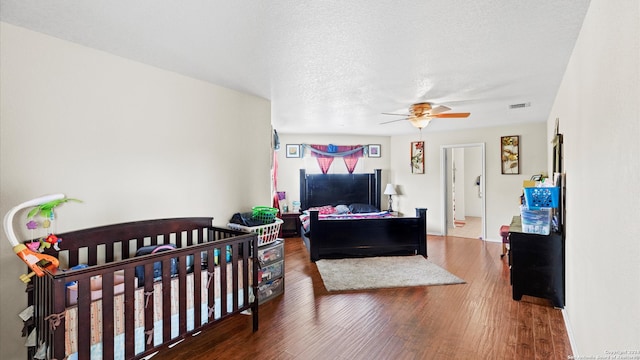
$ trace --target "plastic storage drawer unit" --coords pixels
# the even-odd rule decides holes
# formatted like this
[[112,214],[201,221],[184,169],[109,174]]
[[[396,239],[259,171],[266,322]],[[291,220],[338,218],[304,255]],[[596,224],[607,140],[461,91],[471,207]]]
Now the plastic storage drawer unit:
[[259,285],[258,289],[259,303],[260,304],[270,300],[275,297],[283,293],[284,289],[284,278],[278,278],[273,280],[267,281]]
[[259,274],[258,278],[261,285],[264,281],[268,281],[283,276],[284,262],[280,261],[263,267],[259,270]]
[[521,205],[521,215],[522,231],[525,233],[530,233],[544,235],[550,235],[551,223],[552,209],[548,208],[541,208],[537,210],[532,210],[525,207]]
[[257,255],[260,267],[258,279],[259,281],[258,287],[259,305],[274,298],[284,292],[285,262],[284,255],[284,239],[278,238],[276,241],[258,248]]
[[264,266],[284,259],[284,242],[282,239],[277,239],[274,243],[258,248],[258,259],[261,265]]

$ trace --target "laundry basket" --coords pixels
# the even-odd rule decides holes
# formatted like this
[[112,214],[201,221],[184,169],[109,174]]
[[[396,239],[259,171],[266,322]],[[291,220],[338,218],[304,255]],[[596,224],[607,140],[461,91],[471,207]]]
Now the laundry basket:
[[246,232],[250,232],[258,234],[258,246],[266,245],[276,241],[282,224],[283,220],[278,218],[274,218],[273,223],[257,226],[249,227],[234,223],[229,223],[227,226],[231,229]]
[[279,210],[275,208],[263,206],[257,206],[252,208],[252,219],[260,221],[264,224],[269,224],[273,223]]

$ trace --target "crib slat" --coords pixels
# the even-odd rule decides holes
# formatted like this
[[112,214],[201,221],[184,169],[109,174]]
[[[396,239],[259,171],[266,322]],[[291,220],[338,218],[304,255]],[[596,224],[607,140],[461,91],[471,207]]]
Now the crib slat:
[[121,255],[120,257],[121,259],[125,259],[129,258],[130,248],[130,243],[127,239],[126,241],[122,241],[121,251]]
[[197,251],[193,256],[193,267],[192,271],[193,275],[194,283],[193,299],[194,303],[194,329],[202,325],[201,307],[202,291],[201,282],[202,278],[201,273],[201,252]]
[[[87,277],[78,280],[77,318],[79,322],[88,323],[92,322],[91,305],[91,279]],[[78,331],[77,348],[78,346],[78,359],[89,359],[91,351],[91,331]],[[81,329],[80,325],[76,325],[78,329]]]
[[[50,297],[48,301],[48,310],[50,314],[56,314],[60,315],[65,313],[66,299],[66,289],[64,281],[61,279],[54,279],[48,278],[46,281]],[[59,346],[53,346],[52,352],[54,358],[63,358],[65,355],[64,338],[65,340],[65,330],[64,319],[61,319],[61,323],[56,327],[50,338],[52,344],[62,344]],[[49,326],[49,324],[45,322],[45,326]]]
[[102,352],[103,360],[110,360],[114,358],[114,311],[113,307],[114,301],[114,272],[107,272],[102,275],[102,344]]
[[[144,238],[142,237],[136,239],[136,249],[138,249],[144,246]],[[153,241],[153,237],[151,237],[152,242]]]
[[209,310],[209,315],[207,319],[208,322],[212,322],[215,316],[215,312],[211,310],[215,308],[215,288],[213,279],[215,278],[215,270],[214,251],[212,247],[207,249],[207,290],[208,298],[207,302]]
[[154,235],[156,236],[151,236],[150,241],[150,245],[157,245],[158,243],[158,239],[160,235]]
[[178,263],[178,277],[179,289],[178,293],[179,301],[179,333],[182,334],[186,333],[187,329],[187,294],[186,263],[186,259],[184,256],[180,256]]
[[238,270],[238,255],[239,251],[238,244],[234,243],[232,246],[232,265],[231,263],[232,271],[232,277],[233,297],[232,295],[233,306],[232,310],[233,312],[237,311],[239,307],[238,294],[239,287],[238,286],[239,275]]
[[69,257],[69,261],[68,259],[69,265],[68,263],[69,267],[74,267],[72,266],[78,265],[79,258],[78,251],[76,250],[70,250],[68,251]]
[[144,334],[145,350],[153,349],[154,338],[153,328],[154,326],[154,318],[153,314],[154,306],[154,295],[153,297],[154,289],[153,262],[149,263],[145,263],[144,268],[144,318]]
[[163,316],[162,329],[163,342],[170,340],[171,336],[171,299],[171,293],[172,295],[171,286],[171,259],[164,259],[162,267],[162,312]]
[[250,255],[249,251],[250,247],[248,243],[243,243],[242,250],[243,250],[242,255],[242,274],[243,302],[245,307],[249,302],[249,275],[250,271],[249,264],[252,261],[249,261]]
[[108,263],[113,262],[114,258],[114,248],[113,243],[109,243],[105,244],[105,262]]
[[134,356],[135,344],[135,335],[134,337],[135,325],[134,319],[135,313],[135,285],[134,281],[135,277],[135,271],[133,266],[125,267],[125,296],[124,307],[125,349],[125,358],[129,359]]
[[[190,231],[188,232],[187,233],[187,245],[190,246],[194,244],[193,233],[194,232]],[[194,243],[197,243],[197,238],[196,236],[196,242]]]
[[87,263],[87,264],[91,266],[97,264],[97,247],[87,247],[88,256]]
[[224,247],[218,248],[220,256],[218,258],[220,266],[219,265],[220,277],[220,301],[221,305],[220,307],[221,313],[221,317],[223,317],[227,314],[228,310],[227,301],[228,290],[227,279],[227,270],[226,251],[226,247],[222,246]]

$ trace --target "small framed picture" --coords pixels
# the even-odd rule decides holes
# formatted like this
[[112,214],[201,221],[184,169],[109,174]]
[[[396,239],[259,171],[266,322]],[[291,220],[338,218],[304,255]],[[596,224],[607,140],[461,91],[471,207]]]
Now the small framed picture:
[[369,144],[368,147],[368,157],[377,158],[381,157],[381,145],[379,144]]
[[289,158],[300,158],[301,156],[300,145],[298,144],[287,144],[286,147],[286,157]]

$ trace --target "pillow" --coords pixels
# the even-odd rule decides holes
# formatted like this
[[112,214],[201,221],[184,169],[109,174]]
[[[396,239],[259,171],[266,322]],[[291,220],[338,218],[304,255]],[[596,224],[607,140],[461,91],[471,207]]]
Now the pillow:
[[348,206],[346,205],[337,205],[335,208],[337,214],[349,214],[350,212],[350,210]]
[[352,213],[367,213],[377,212],[381,211],[374,206],[370,204],[365,204],[355,203],[348,206],[351,212]]
[[307,210],[311,210],[309,211],[315,210],[319,211],[320,216],[321,215],[325,215],[332,214],[336,213],[336,209],[333,206],[327,205],[324,206],[318,207],[312,207]]

